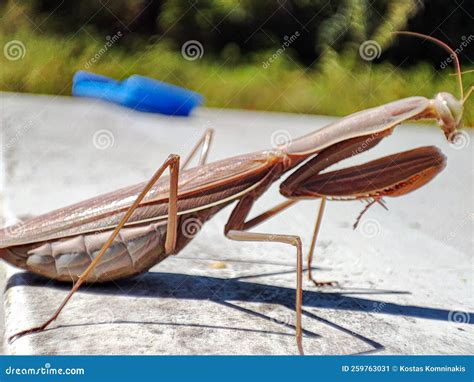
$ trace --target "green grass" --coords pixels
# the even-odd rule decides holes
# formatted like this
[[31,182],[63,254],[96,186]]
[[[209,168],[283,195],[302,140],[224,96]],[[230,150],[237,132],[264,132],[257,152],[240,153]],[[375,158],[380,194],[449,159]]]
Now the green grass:
[[[261,53],[248,58],[245,63],[233,64],[225,63],[225,58],[210,57],[205,51],[201,59],[194,61],[186,61],[180,53],[172,50],[164,43],[138,47],[131,52],[113,45],[89,70],[119,79],[135,73],[155,78],[199,91],[206,97],[207,106],[343,116],[356,111],[408,96],[419,95],[431,97],[440,90],[459,95],[456,78],[448,75],[452,69],[435,71],[429,65],[419,65],[408,70],[400,70],[388,64],[372,65],[360,59],[356,53],[348,53],[341,55],[328,51],[316,67],[309,69],[298,66],[286,52],[265,70],[261,65],[273,52]],[[76,37],[48,35],[37,35],[25,28],[14,31],[1,31],[0,48],[12,40],[20,40],[26,48],[25,56],[17,61],[10,61],[1,55],[0,90],[7,91],[70,95],[72,75],[78,70],[85,69],[88,61],[102,48],[105,41],[101,42],[85,34]],[[471,99],[465,109],[465,125],[474,126],[474,110]],[[472,83],[473,73],[464,75],[465,87]]]

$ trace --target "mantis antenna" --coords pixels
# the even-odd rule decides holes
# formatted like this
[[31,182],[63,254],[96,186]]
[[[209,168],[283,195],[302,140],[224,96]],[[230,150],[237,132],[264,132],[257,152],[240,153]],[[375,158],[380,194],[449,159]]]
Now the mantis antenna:
[[464,104],[467,100],[474,90],[474,86],[471,86],[467,92],[466,96],[465,97],[462,101],[463,106]]
[[454,60],[456,69],[456,73],[454,74],[458,76],[461,97],[460,98],[463,102],[465,101],[463,87],[461,67],[459,59],[457,54],[452,48],[442,41],[438,39],[431,36],[415,32],[405,31],[397,31],[392,33],[400,35],[405,35],[412,36],[424,39],[429,40],[442,47],[451,54]]
[[[464,104],[470,96],[474,90],[474,86],[472,85],[471,85],[468,90],[463,100],[462,99],[462,104]],[[470,70],[462,71],[461,74],[463,75],[465,74],[474,72],[474,69],[472,69]],[[457,75],[457,73],[451,73],[450,76]]]

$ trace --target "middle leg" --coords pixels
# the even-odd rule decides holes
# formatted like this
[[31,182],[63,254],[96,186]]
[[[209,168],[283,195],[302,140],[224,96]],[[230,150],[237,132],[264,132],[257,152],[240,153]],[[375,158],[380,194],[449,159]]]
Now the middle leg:
[[[335,281],[318,281],[313,278],[312,271],[312,266],[316,244],[326,204],[326,197],[322,197],[321,200],[319,209],[312,236],[310,248],[307,258],[308,279],[317,287],[332,286],[336,286],[339,284]],[[298,199],[289,199],[279,204],[244,223],[243,230],[248,230],[269,219],[277,215],[298,202]]]
[[[255,233],[246,231],[263,220],[253,219],[246,223],[245,221],[255,201],[262,193],[266,191],[273,180],[273,174],[270,172],[256,189],[242,198],[232,212],[230,217],[225,227],[225,234],[229,239],[239,241],[277,242],[293,246],[296,250],[296,270],[297,274],[295,303],[296,319],[296,340],[299,353],[303,356],[304,352],[302,342],[302,275],[303,271],[302,248],[301,240],[299,236],[283,234]],[[271,212],[266,215],[267,219],[272,216],[281,211],[293,203],[286,202],[273,209],[273,213]]]
[[315,224],[312,238],[310,248],[307,259],[308,279],[313,282],[316,287],[331,286],[338,286],[338,281],[317,281],[313,278],[312,273],[312,266],[315,249],[318,236],[322,221],[322,219],[325,209],[326,201],[326,197],[322,197],[321,199],[319,208]]

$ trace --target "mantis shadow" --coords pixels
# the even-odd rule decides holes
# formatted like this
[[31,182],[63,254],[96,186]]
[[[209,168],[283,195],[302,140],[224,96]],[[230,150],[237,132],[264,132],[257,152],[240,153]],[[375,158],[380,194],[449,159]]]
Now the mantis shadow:
[[[294,309],[295,297],[295,289],[244,281],[238,278],[230,279],[172,273],[154,272],[149,272],[133,278],[109,283],[88,285],[81,289],[82,293],[125,296],[136,298],[167,298],[191,300],[208,300],[266,320],[275,320],[265,314],[234,304],[238,302],[269,303],[281,305],[289,309]],[[359,297],[363,295],[407,294],[407,292],[399,291],[368,289],[344,289],[336,291],[318,291],[304,290],[303,295],[303,313],[306,317],[321,322],[369,344],[374,349],[364,353],[372,353],[384,349],[383,345],[325,318],[319,316],[308,308],[328,309],[340,311],[365,312],[376,314],[384,314],[444,321],[451,321],[452,311],[444,309],[399,304],[376,299]],[[53,281],[27,272],[14,274],[8,281],[6,289],[18,286],[37,286],[69,290],[70,284]],[[463,312],[468,318],[467,324],[474,324],[474,312]],[[304,331],[305,336],[319,337],[315,333]],[[291,324],[281,323],[282,326],[294,328]]]
[[[238,278],[230,279],[174,273],[149,272],[133,278],[107,283],[88,285],[81,289],[82,293],[129,296],[138,298],[143,297],[190,299],[191,300],[210,300],[216,302],[237,301],[278,304],[293,309],[296,291],[292,288],[242,281]],[[305,289],[303,293],[303,307],[308,308],[314,308],[374,313],[446,321],[451,321],[452,310],[399,304],[380,300],[357,297],[353,294],[360,295],[405,294],[409,292],[399,291],[368,289],[341,289],[337,291],[324,290],[314,291]],[[70,290],[71,284],[54,281],[26,272],[21,272],[13,275],[8,281],[6,289],[16,286],[33,286],[52,287],[66,290]],[[467,323],[474,324],[474,312],[464,312],[468,317]]]

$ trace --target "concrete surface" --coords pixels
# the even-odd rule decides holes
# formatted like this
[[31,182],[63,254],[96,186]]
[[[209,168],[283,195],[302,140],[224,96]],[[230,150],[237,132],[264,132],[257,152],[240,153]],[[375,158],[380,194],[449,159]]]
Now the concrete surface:
[[[316,277],[321,280],[338,280],[341,288],[317,289],[305,280],[303,325],[305,330],[304,346],[308,354],[445,354],[472,353],[474,341],[473,266],[473,133],[464,134],[464,142],[454,147],[446,143],[439,128],[419,125],[398,127],[393,135],[369,153],[361,155],[356,162],[423,145],[437,145],[448,157],[448,168],[426,187],[403,198],[387,199],[389,212],[375,205],[365,216],[358,230],[352,231],[351,226],[363,206],[360,202],[329,202],[316,257]],[[161,263],[145,275],[111,285],[84,287],[73,299],[59,319],[44,333],[26,336],[3,348],[7,354],[297,354],[293,334],[294,312],[295,259],[291,249],[279,244],[231,242],[222,235],[223,227],[230,212],[228,207],[205,225],[200,233],[182,253]],[[320,127],[332,119],[309,116],[208,109],[198,110],[192,118],[174,118],[138,113],[115,106],[90,100],[0,93],[4,215],[8,224],[15,217],[37,214],[148,178],[170,152],[185,155],[207,126],[216,128],[216,136],[209,160],[214,160],[272,146],[272,142],[297,136]],[[0,269],[5,287],[5,330],[8,335],[44,321],[56,308],[68,291],[68,287],[17,270],[2,263]],[[306,251],[319,202],[308,200],[258,228],[259,232],[291,233],[302,235]],[[256,205],[257,213],[281,200],[275,187]],[[215,261],[225,262],[226,268],[215,269]]]

